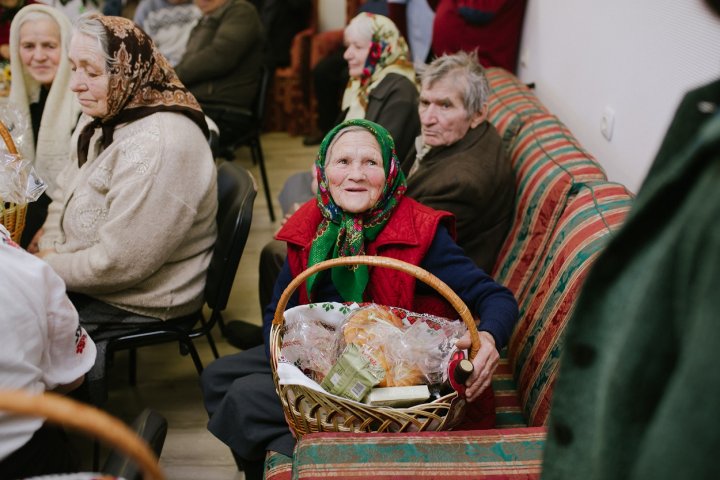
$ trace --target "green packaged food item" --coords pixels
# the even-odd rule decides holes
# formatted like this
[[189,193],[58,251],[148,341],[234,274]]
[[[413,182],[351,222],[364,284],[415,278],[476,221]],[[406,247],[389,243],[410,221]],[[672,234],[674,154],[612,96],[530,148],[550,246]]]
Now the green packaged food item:
[[372,387],[378,384],[386,376],[383,368],[362,353],[355,344],[348,344],[334,365],[322,381],[321,386],[327,391],[333,394],[357,401],[361,401],[368,394]]

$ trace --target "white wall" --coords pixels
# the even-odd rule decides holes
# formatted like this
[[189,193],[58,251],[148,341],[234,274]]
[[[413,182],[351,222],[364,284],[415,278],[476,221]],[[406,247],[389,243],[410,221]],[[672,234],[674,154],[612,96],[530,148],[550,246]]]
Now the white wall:
[[320,31],[325,31],[344,28],[345,24],[346,8],[345,1],[341,0],[318,0],[319,24],[318,26]]
[[[653,159],[677,105],[685,91],[720,77],[720,23],[699,0],[529,0],[523,36],[518,76],[525,82],[535,82],[537,94],[546,106],[566,124],[582,143],[603,165],[610,179],[624,184],[633,191],[637,191]],[[609,142],[600,133],[601,121],[606,106],[614,110],[614,132]]]

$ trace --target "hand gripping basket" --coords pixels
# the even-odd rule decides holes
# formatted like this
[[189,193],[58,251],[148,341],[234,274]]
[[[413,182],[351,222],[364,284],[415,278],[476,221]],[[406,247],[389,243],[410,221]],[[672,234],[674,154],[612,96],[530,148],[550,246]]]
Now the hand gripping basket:
[[[25,220],[27,208],[27,204],[18,204],[7,202],[0,195],[0,224],[4,225],[10,234],[13,241],[19,242],[25,225]],[[12,154],[18,154],[17,149],[9,132],[3,123],[0,121],[0,134],[6,145],[8,152]]]
[[339,257],[319,263],[305,270],[289,284],[279,300],[273,321],[270,337],[271,362],[274,382],[281,401],[287,422],[298,439],[307,433],[324,432],[404,432],[448,430],[461,420],[466,401],[454,392],[428,403],[402,408],[371,406],[318,391],[299,385],[280,385],[277,371],[284,327],[284,312],[290,297],[303,281],[313,274],[333,267],[360,264],[394,269],[407,273],[431,286],[447,300],[458,313],[470,331],[471,342],[470,359],[474,358],[481,344],[475,322],[466,305],[448,286],[432,274],[417,266],[393,258],[370,256]]

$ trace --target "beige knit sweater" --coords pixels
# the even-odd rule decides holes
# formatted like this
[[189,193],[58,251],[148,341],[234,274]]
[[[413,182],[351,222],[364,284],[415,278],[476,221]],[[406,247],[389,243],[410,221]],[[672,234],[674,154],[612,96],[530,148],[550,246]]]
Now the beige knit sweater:
[[[215,216],[217,208],[216,169],[208,144],[199,128],[188,118],[178,113],[162,112],[116,127],[113,143],[98,155],[100,134],[98,129],[91,142],[87,163],[78,170],[76,152],[72,155],[70,165],[61,173],[62,199],[51,204],[40,249],[53,248],[58,252],[45,258],[64,280],[69,291],[83,293],[125,310],[166,319],[188,314],[201,307],[206,271],[216,236]],[[90,118],[83,115],[72,140],[76,146],[78,134]]]

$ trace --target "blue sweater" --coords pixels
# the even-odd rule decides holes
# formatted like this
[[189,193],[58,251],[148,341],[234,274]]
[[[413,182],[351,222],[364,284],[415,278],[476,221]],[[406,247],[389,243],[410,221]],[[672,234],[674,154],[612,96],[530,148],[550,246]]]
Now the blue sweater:
[[[508,341],[518,317],[518,306],[513,294],[506,288],[498,284],[472,261],[454,241],[445,227],[440,226],[426,256],[420,266],[436,276],[450,287],[463,301],[473,313],[481,319],[478,329],[490,333],[493,337],[498,350],[504,348]],[[271,302],[265,308],[263,323],[266,351],[269,358],[269,334],[274,314],[280,297],[292,279],[287,259],[276,282]],[[329,275],[322,275],[317,284],[316,297],[319,301],[344,302],[330,280]],[[421,282],[417,282],[416,291],[419,295],[431,293],[435,290]],[[297,290],[288,302],[287,309],[298,305],[298,295]]]

